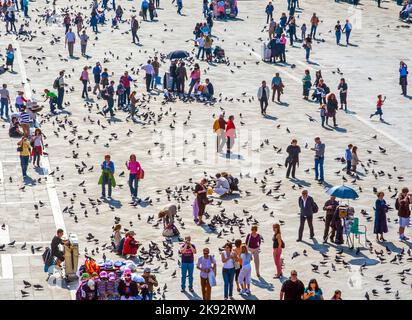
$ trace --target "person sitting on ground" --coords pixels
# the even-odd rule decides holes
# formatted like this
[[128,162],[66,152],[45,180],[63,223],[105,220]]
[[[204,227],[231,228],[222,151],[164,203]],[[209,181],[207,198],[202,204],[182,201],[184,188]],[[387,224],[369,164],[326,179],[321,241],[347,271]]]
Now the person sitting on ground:
[[129,231],[126,235],[124,242],[123,248],[122,252],[123,256],[127,257],[130,259],[131,256],[135,256],[140,245],[134,238],[135,234],[136,235],[134,231]]
[[113,227],[113,241],[112,246],[113,244],[113,250],[118,251],[122,238],[121,234],[121,230],[122,226],[119,224],[118,224]]
[[165,207],[159,212],[158,217],[159,219],[163,219],[163,224],[164,228],[163,232],[163,236],[167,237],[171,237],[180,234],[178,230],[174,224],[174,218],[176,214],[177,210],[177,209],[176,205],[172,204],[170,204]]
[[20,125],[17,116],[12,116],[12,117],[9,130],[9,136],[12,137],[19,138],[23,136],[25,134],[19,129]]
[[205,86],[204,95],[208,101],[213,99],[214,92],[214,88],[212,84],[208,78],[206,78],[205,81]]
[[222,172],[221,175],[228,180],[230,188],[229,193],[233,193],[231,192],[236,191],[240,192],[240,189],[238,187],[239,180],[236,178],[235,178],[230,174],[226,172]]
[[229,193],[230,189],[230,186],[228,180],[219,173],[217,173],[216,176],[216,184],[213,190],[222,197]]

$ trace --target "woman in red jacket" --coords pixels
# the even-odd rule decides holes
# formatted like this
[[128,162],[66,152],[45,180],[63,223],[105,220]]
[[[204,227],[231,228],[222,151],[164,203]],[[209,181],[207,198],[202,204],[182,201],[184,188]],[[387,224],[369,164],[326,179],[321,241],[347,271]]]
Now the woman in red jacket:
[[137,249],[138,251],[139,244],[134,238],[135,233],[134,231],[130,231],[126,233],[126,236],[124,241],[123,250],[122,252],[123,256],[133,256],[137,254]]
[[227,147],[227,155],[230,155],[230,151],[234,144],[234,139],[236,136],[236,129],[233,120],[234,122],[234,117],[232,114],[227,121],[226,129]]

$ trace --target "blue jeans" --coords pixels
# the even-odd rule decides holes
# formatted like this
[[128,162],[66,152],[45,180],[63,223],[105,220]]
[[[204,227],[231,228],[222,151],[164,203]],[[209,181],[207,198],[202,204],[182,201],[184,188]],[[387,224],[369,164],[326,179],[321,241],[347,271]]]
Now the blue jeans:
[[110,112],[111,117],[112,116],[114,115],[113,108],[114,104],[114,100],[113,97],[110,97],[107,101],[107,106],[106,110],[102,111],[106,114],[108,112]]
[[349,40],[351,31],[346,31],[346,43],[349,44]]
[[315,25],[313,25],[311,26],[311,30],[310,34],[312,38],[313,37],[314,40],[315,38],[315,33],[316,35],[317,26]]
[[230,296],[233,296],[233,284],[235,273],[235,268],[228,269],[224,268],[222,269],[222,273],[224,281],[224,297],[227,298]]
[[346,169],[348,173],[351,171],[351,160],[347,160],[347,164]]
[[22,171],[23,178],[24,177],[28,176],[27,175],[27,170],[29,162],[29,156],[20,156],[20,160]]
[[130,192],[132,196],[137,197],[138,185],[138,183],[137,174],[130,174],[129,177],[129,184]]
[[309,48],[304,49],[306,50],[306,60],[309,60],[310,56],[310,53],[311,49]]
[[335,32],[336,40],[337,45],[340,44],[341,34],[340,32]]
[[102,196],[104,197],[106,196],[105,187],[106,183],[108,186],[108,196],[111,197],[112,193],[112,186],[109,178],[105,176],[103,177],[102,190]]
[[323,166],[324,162],[324,157],[318,157],[320,158],[315,158],[315,177],[317,180],[320,174],[320,178],[319,180],[323,181],[324,179],[324,170]]
[[1,105],[0,115],[2,118],[3,114],[6,116],[7,119],[9,116],[8,99],[6,98],[1,98],[1,103],[0,101]]
[[204,59],[204,56],[205,52],[204,47],[200,47],[199,45],[197,57],[198,60],[202,51],[202,59]]
[[181,282],[181,288],[184,289],[186,288],[186,278],[188,275],[189,279],[189,289],[192,289],[193,287],[193,279],[194,263],[182,263],[181,266],[182,275]]
[[58,108],[62,108],[64,93],[65,92],[64,87],[60,88],[58,90],[57,104]]

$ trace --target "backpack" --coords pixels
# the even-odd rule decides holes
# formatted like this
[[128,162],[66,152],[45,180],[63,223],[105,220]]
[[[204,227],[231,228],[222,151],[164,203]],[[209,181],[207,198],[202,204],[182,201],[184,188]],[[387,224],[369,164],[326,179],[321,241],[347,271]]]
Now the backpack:
[[59,87],[59,78],[56,78],[53,83],[53,87],[54,89],[58,89]]
[[48,247],[46,247],[46,248],[43,254],[42,253],[42,258],[44,263],[47,264],[52,256],[51,251],[52,250]]
[[399,198],[397,198],[395,202],[395,209],[397,210],[401,209],[400,208]]
[[313,213],[317,213],[319,210],[319,208],[317,204],[315,204],[317,203],[313,201],[312,209]]
[[108,100],[109,96],[107,89],[106,87],[101,93],[101,96],[103,100]]
[[215,120],[213,124],[213,131],[216,132],[220,129],[219,122],[219,120]]

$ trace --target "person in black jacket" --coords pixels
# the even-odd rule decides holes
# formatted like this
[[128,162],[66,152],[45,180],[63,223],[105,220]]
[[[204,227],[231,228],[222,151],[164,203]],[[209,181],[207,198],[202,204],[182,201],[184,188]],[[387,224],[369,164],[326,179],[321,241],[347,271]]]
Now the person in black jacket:
[[339,202],[337,201],[335,196],[331,196],[329,200],[325,202],[323,209],[326,213],[325,218],[325,226],[323,239],[325,244],[326,243],[328,238],[330,226],[332,229],[330,237],[330,241],[334,243],[335,232],[336,234],[336,229],[334,225],[330,225],[333,218],[334,214],[336,210],[339,205]]
[[317,213],[317,206],[315,202],[311,196],[308,196],[308,192],[307,190],[303,190],[302,192],[302,196],[298,198],[298,202],[300,209],[300,223],[298,237],[297,242],[302,241],[302,239],[304,228],[305,221],[307,220],[309,226],[310,232],[310,239],[314,239],[313,220],[313,213]]
[[299,154],[301,151],[300,147],[297,145],[297,141],[298,140],[294,139],[291,141],[291,145],[287,147],[286,151],[288,154],[288,156],[285,162],[285,165],[287,168],[286,178],[289,178],[290,173],[292,170],[292,178],[296,179],[295,178],[296,165],[299,165]]
[[169,72],[171,78],[172,76],[172,85],[171,89],[173,93],[175,90],[175,86],[177,89],[177,68],[176,61],[174,60],[171,61],[171,67],[170,65]]
[[119,283],[118,288],[118,292],[121,298],[121,300],[133,300],[137,297],[139,293],[139,289],[137,284],[135,281],[131,280],[132,275],[130,269],[126,269],[124,272],[124,279],[122,279]]

